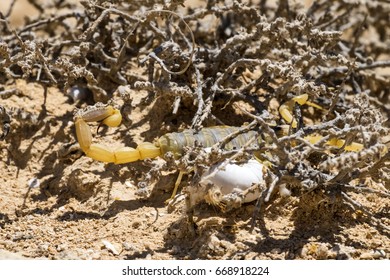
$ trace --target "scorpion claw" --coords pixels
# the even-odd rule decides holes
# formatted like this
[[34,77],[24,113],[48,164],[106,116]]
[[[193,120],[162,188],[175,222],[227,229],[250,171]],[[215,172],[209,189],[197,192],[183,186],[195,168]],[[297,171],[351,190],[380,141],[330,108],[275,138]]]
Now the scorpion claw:
[[[301,105],[306,104],[308,99],[308,94],[304,94],[297,96],[286,102],[282,104],[279,108],[279,112],[283,119],[289,124],[291,124],[292,128],[297,128],[297,122],[293,116],[292,114],[295,103],[297,103]],[[322,108],[320,106],[314,103],[309,103],[317,105],[314,107],[318,108]]]
[[[297,128],[298,124],[296,119],[294,118],[293,113],[294,107],[297,102],[300,106],[306,104],[321,110],[323,110],[323,108],[317,104],[312,102],[308,101],[308,94],[303,94],[295,97],[282,104],[279,108],[279,112],[282,117],[287,123],[291,125],[292,128]],[[348,145],[345,145],[345,141],[337,138],[333,138],[326,142],[326,145],[332,146],[338,148],[344,148],[345,151],[360,151],[365,147],[359,143],[353,142]],[[309,135],[304,138],[312,144],[318,143],[323,137],[318,135]]]

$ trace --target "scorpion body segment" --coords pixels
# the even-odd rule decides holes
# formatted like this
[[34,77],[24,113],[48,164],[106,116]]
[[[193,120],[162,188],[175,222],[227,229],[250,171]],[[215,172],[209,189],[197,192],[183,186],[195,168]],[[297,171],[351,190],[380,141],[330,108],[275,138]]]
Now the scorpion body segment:
[[[172,152],[176,158],[183,155],[183,148],[188,147],[195,146],[196,143],[200,144],[204,147],[210,147],[217,143],[229,135],[237,131],[240,127],[220,126],[216,126],[214,127],[204,128],[198,132],[191,130],[185,130],[179,133],[169,133],[162,136],[156,141],[156,145],[160,147],[162,155],[166,154],[168,152]],[[239,149],[241,147],[251,139],[257,137],[257,133],[253,131],[248,131],[237,136],[227,143],[224,147],[224,149],[229,150]]]

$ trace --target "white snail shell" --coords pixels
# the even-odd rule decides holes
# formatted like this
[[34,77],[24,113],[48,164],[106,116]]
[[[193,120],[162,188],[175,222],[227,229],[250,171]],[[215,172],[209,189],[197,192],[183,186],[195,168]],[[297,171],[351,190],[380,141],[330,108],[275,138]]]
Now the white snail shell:
[[[220,168],[223,163],[214,165],[202,175],[201,184],[205,186],[211,183],[216,187],[220,188],[222,195],[228,195],[234,193],[240,194],[243,193],[255,184],[262,184],[264,181],[264,176],[263,171],[264,165],[256,160],[252,159],[243,164],[236,163],[229,163],[224,167]],[[260,191],[258,188],[257,191],[247,193],[244,197],[242,202],[245,203],[256,200],[260,196]],[[214,175],[215,170],[221,168]]]

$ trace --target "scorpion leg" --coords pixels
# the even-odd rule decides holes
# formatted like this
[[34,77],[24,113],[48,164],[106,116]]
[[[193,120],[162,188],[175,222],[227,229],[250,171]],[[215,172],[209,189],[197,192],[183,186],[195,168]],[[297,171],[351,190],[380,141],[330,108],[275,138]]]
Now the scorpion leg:
[[[321,106],[312,102],[308,101],[308,94],[304,94],[295,97],[288,101],[282,104],[279,108],[279,112],[282,117],[287,123],[291,124],[292,128],[297,128],[297,122],[293,116],[293,112],[295,104],[303,105],[306,104],[315,108],[323,110]],[[353,142],[348,145],[345,145],[345,141],[341,139],[333,138],[326,142],[327,145],[339,148],[344,148],[345,151],[360,151],[365,147],[359,143]],[[304,138],[312,144],[318,143],[323,137],[316,135],[309,135]]]
[[174,187],[174,189],[170,198],[169,200],[168,198],[168,202],[173,199],[176,195],[178,188],[181,182],[182,178],[185,173],[186,172],[180,171],[179,170],[179,174],[177,179],[176,180]]
[[91,122],[100,121],[104,124],[111,127],[116,127],[120,125],[122,118],[119,110],[112,107],[101,104],[98,104],[93,107],[89,107],[85,110],[81,110],[77,112],[75,117],[76,135],[80,146],[87,156],[93,159],[104,162],[111,162],[117,164],[127,163],[148,158],[153,158],[161,155],[160,148],[151,143],[146,142],[139,144],[136,149],[130,147],[114,148],[112,149],[105,145],[92,143],[92,134],[87,122]]

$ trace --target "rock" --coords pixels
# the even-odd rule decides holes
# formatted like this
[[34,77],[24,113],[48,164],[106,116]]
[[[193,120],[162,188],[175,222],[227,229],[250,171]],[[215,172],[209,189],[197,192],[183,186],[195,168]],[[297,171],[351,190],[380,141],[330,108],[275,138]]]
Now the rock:
[[111,252],[115,255],[119,255],[123,250],[123,248],[121,244],[117,243],[112,243],[106,240],[102,240],[102,242],[105,248]]

